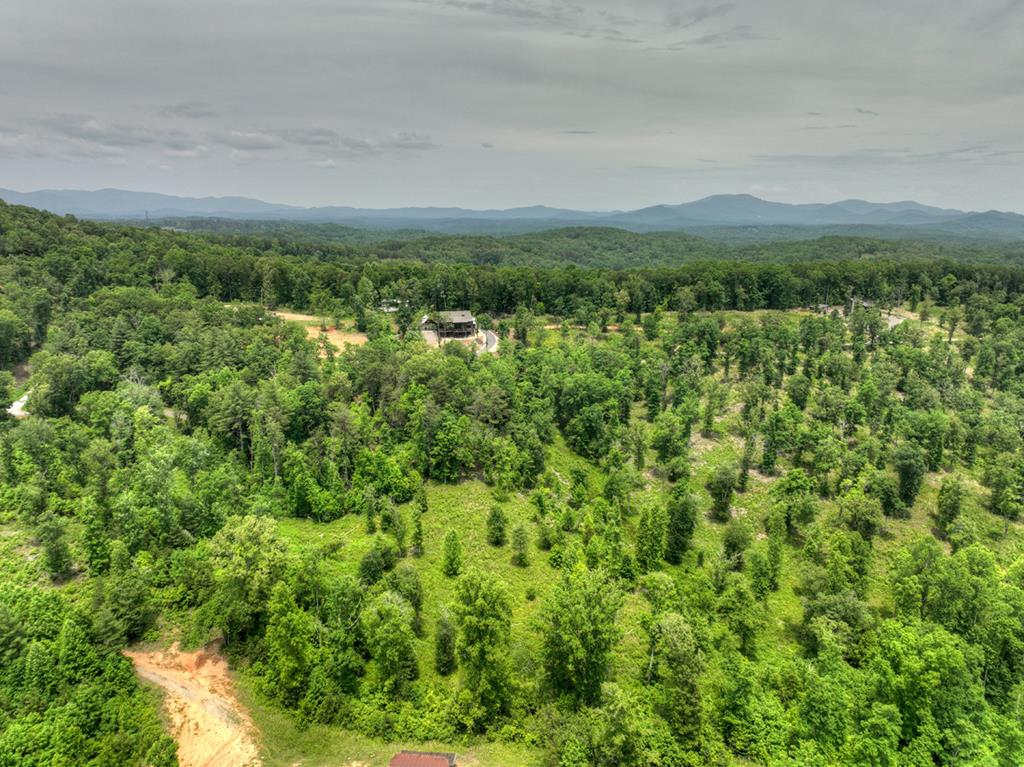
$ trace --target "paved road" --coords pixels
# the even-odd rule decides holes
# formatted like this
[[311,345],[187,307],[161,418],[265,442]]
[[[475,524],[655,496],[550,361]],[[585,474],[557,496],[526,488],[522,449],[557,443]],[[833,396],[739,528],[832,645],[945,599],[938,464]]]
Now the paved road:
[[485,353],[496,353],[498,348],[499,340],[497,335],[493,332],[489,330],[485,330],[484,333],[485,341],[482,350]]

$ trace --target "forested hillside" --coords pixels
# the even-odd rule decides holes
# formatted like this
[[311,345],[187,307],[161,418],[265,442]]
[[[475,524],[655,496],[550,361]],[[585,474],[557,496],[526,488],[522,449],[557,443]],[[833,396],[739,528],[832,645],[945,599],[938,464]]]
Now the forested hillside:
[[282,248],[290,252],[317,253],[326,258],[363,256],[504,266],[527,265],[546,267],[573,265],[584,267],[613,268],[674,266],[707,259],[778,262],[880,258],[905,261],[924,258],[1024,264],[1024,246],[1019,242],[985,245],[932,236],[915,240],[909,233],[895,238],[881,231],[877,237],[854,236],[840,232],[781,227],[747,227],[719,230],[706,229],[707,237],[671,231],[640,234],[616,228],[576,227],[502,237],[434,234],[415,230],[378,230],[337,225],[199,218],[184,218],[154,222],[148,226],[218,235],[232,245],[265,249]]
[[[652,259],[650,268],[578,268],[630,265],[638,241],[660,249],[658,237],[587,232],[495,240],[493,260],[477,237],[348,246],[258,235],[231,238],[81,222],[0,204],[0,357],[4,406],[26,393],[28,416],[0,424],[0,765],[174,765],[176,747],[161,728],[158,696],[137,682],[123,648],[221,642],[252,705],[266,764],[381,764],[382,743],[479,754],[482,764],[549,767],[691,765],[1018,765],[1024,762],[1024,526],[1024,268],[933,246],[842,240],[772,245],[749,257],[677,237],[690,257]],[[420,315],[436,309],[469,309],[500,336],[500,353],[477,355],[459,343],[431,349],[416,330]],[[310,312],[326,327],[353,320],[369,341],[339,350],[272,313],[276,308]]]

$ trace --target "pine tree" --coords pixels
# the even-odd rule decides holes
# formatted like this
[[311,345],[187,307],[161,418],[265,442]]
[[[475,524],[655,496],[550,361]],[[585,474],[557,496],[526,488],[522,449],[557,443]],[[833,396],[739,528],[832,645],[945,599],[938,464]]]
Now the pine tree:
[[507,518],[501,506],[493,504],[487,520],[487,538],[489,543],[493,546],[503,546],[506,541],[506,532]]
[[72,567],[72,561],[70,549],[66,539],[66,532],[63,520],[51,514],[47,514],[43,517],[38,526],[37,533],[39,542],[44,551],[44,559],[47,571],[54,580],[61,580],[70,574]]
[[673,487],[668,504],[668,519],[665,558],[670,564],[679,564],[682,560],[684,554],[690,547],[697,523],[697,508],[696,501],[685,483],[679,483]]
[[445,536],[443,544],[443,559],[442,570],[445,575],[449,577],[454,577],[458,576],[462,568],[462,556],[461,543],[457,533],[454,529],[449,529]]
[[659,508],[648,506],[642,512],[639,526],[636,549],[636,563],[640,572],[645,573],[657,569],[665,552],[665,531],[664,516]]
[[529,564],[529,540],[527,531],[525,525],[519,524],[512,533],[513,563],[520,567],[527,567]]
[[97,500],[94,496],[88,496],[82,499],[79,513],[84,523],[83,546],[85,550],[86,560],[90,573],[94,575],[101,575],[106,572],[110,564],[110,549],[108,523]]

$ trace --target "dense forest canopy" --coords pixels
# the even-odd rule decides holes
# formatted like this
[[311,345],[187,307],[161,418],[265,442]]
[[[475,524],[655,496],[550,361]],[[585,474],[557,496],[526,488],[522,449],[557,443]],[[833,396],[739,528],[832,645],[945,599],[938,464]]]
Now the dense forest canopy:
[[698,229],[699,235],[677,231],[638,233],[607,227],[569,227],[503,237],[435,234],[423,231],[358,228],[336,224],[307,224],[272,221],[250,221],[212,218],[183,218],[154,221],[146,226],[218,235],[227,243],[264,249],[283,248],[291,252],[306,253],[314,249],[351,256],[358,253],[375,257],[497,265],[578,266],[612,268],[670,266],[707,259],[780,262],[874,258],[905,260],[929,258],[1020,264],[1024,261],[1024,247],[1021,243],[983,244],[957,241],[951,238],[873,237],[823,230],[803,230],[792,227],[744,227],[722,230]]
[[[218,236],[82,222],[0,204],[0,351],[4,405],[26,393],[29,416],[0,422],[0,765],[174,765],[175,744],[161,729],[156,697],[138,684],[121,649],[141,641],[201,644],[218,638],[251,691],[300,726],[339,728],[377,742],[499,744],[508,765],[1018,765],[1024,762],[1024,319],[1024,269],[982,253],[928,245],[835,239],[730,251],[684,237],[581,230],[503,239],[446,237],[344,246],[276,233]],[[416,328],[425,311],[468,308],[502,339],[498,354],[479,354],[459,343],[431,349]],[[367,343],[334,349],[325,331],[352,322]],[[284,308],[320,318],[319,339],[272,312]]]

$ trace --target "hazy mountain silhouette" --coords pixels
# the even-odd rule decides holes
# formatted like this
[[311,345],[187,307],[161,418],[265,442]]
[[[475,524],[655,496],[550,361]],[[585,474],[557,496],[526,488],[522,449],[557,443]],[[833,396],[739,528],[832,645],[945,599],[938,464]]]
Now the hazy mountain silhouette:
[[270,203],[246,197],[213,197],[195,198],[111,189],[91,191],[46,190],[24,193],[0,189],[0,199],[57,213],[95,219],[153,219],[195,217],[333,223],[382,229],[417,229],[455,233],[507,233],[573,226],[612,226],[634,231],[677,230],[693,231],[782,227],[817,230],[841,227],[844,232],[901,236],[913,234],[1001,240],[1024,239],[1024,216],[1009,212],[971,212],[933,207],[910,201],[877,203],[860,200],[845,200],[833,203],[791,204],[767,201],[750,195],[716,195],[681,204],[658,205],[631,211],[593,212],[548,207],[540,205],[500,210],[477,210],[449,207],[417,207],[370,209],[336,206],[310,208]]

